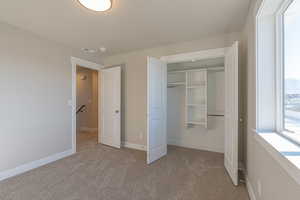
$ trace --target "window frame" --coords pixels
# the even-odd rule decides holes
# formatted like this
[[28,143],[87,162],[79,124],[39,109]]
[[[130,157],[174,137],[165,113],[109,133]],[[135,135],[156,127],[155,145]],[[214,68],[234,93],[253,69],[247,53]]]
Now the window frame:
[[285,121],[284,97],[285,93],[284,80],[284,72],[285,64],[284,66],[285,56],[285,46],[284,35],[285,37],[284,28],[284,15],[287,10],[289,7],[295,0],[285,0],[279,8],[275,14],[275,48],[276,54],[275,52],[276,62],[276,69],[275,73],[276,75],[275,79],[276,107],[276,132],[287,139],[294,143],[295,143],[300,146],[300,141],[298,141],[292,137],[290,137],[286,128],[285,129],[285,124],[284,119]]
[[283,44],[284,35],[283,22],[284,6],[288,7],[294,0],[262,0],[255,3],[253,13],[255,28],[255,33],[254,37],[255,43],[255,52],[251,52],[247,55],[254,53],[255,61],[255,69],[254,73],[255,79],[255,120],[250,131],[253,133],[253,137],[257,143],[268,152],[280,165],[299,185],[300,183],[300,155],[290,155],[285,152],[300,152],[300,145],[284,134],[283,127],[283,101],[283,92],[284,87],[283,76],[284,53]]

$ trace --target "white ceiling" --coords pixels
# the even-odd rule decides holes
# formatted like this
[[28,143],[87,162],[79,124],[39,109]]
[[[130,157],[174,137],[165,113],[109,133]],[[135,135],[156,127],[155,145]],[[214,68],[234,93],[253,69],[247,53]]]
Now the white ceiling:
[[130,51],[137,49],[153,47],[173,43],[195,40],[205,36],[231,32],[240,31],[245,21],[248,10],[249,0],[113,0],[113,7],[110,11],[102,13],[93,12],[84,8],[75,0],[8,0],[1,2],[0,11],[0,20],[7,23],[32,32],[43,37],[80,49],[84,47],[89,48],[96,48],[104,46],[108,49],[108,54]]

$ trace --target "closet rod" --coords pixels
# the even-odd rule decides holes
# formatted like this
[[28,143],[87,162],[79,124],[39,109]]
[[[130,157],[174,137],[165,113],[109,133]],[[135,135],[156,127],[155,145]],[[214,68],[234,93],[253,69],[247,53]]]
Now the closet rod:
[[209,70],[224,70],[225,67],[223,66],[218,66],[214,67],[201,67],[197,69],[193,68],[195,69],[178,70],[168,71],[168,73],[173,73],[188,72],[203,70],[206,70],[204,69]]
[[226,116],[223,114],[224,115],[218,114],[209,114],[206,116]]

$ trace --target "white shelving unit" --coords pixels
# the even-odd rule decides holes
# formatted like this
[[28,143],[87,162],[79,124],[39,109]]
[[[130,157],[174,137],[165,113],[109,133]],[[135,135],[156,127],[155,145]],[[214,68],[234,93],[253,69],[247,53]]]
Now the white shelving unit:
[[172,72],[168,72],[168,87],[185,86],[186,94],[185,92],[186,97],[185,101],[186,113],[185,122],[187,126],[199,125],[203,126],[207,128],[207,69],[196,69],[198,70],[176,71]]
[[183,82],[170,82],[169,81],[168,86],[177,86],[184,85],[187,83]]
[[195,70],[187,71],[186,74],[186,124],[187,126],[194,125],[199,125],[203,126],[207,128],[207,70],[205,69],[198,69],[200,70]]
[[185,72],[179,71],[181,72],[176,72],[176,71],[174,72],[168,72],[168,87],[184,86],[186,85]]

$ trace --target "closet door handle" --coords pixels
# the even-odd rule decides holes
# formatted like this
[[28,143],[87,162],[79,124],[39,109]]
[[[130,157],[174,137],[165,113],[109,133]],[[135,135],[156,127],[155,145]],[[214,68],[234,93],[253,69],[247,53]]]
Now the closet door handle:
[[115,110],[115,113],[118,114],[119,112],[119,110]]

